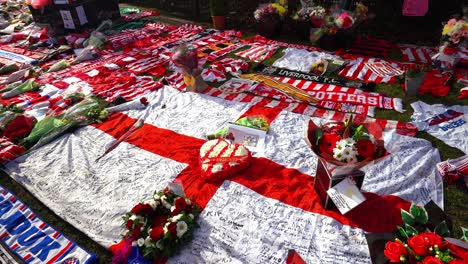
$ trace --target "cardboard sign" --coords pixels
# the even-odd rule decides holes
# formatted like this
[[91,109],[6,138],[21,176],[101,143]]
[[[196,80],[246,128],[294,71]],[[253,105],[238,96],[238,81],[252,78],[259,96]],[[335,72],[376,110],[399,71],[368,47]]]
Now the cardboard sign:
[[348,177],[339,183],[328,190],[327,192],[329,196],[335,204],[336,206],[342,214],[346,214],[346,213],[360,204],[366,200],[366,199],[359,190],[353,181]]

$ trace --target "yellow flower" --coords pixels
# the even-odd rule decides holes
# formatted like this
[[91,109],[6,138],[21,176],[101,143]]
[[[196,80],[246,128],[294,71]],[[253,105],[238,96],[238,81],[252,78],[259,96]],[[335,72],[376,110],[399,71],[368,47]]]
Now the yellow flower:
[[283,16],[286,12],[287,11],[286,8],[285,9],[282,5],[275,3],[273,3],[272,6],[280,16]]
[[279,2],[283,7],[285,4],[285,0],[280,0]]
[[450,32],[453,27],[448,25],[445,25],[443,29],[442,35],[446,35]]

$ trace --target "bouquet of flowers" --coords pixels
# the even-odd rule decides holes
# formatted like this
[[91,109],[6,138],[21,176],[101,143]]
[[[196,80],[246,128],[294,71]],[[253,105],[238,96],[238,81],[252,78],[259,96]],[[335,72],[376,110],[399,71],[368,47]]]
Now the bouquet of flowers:
[[334,175],[338,175],[345,174],[358,169],[370,162],[374,162],[384,157],[388,154],[384,147],[382,136],[382,128],[375,123],[366,123],[360,124],[353,122],[352,116],[344,122],[331,122],[318,126],[313,121],[309,121],[306,140],[308,144],[318,156],[326,168]]
[[323,7],[319,6],[316,6],[312,7],[304,7],[298,10],[293,16],[293,20],[297,21],[308,22],[314,27],[320,27],[324,24],[326,15],[326,11]]
[[443,44],[439,48],[439,52],[432,57],[432,62],[434,67],[442,71],[452,71],[454,67],[459,61],[458,49],[458,45],[464,42],[465,37],[468,36],[468,22],[462,20],[450,19],[444,27],[442,33],[442,39]]
[[187,91],[194,91],[201,92],[208,86],[201,77],[202,69],[198,65],[198,61],[197,50],[195,47],[187,45],[180,45],[175,51],[172,57],[172,61],[181,71],[184,76],[184,81],[187,86]]
[[[468,250],[459,246],[467,246],[468,229],[462,228],[463,236],[460,240],[449,238],[450,232],[445,220],[436,225],[434,222],[429,220],[428,210],[422,207],[412,204],[409,211],[401,209],[401,214],[403,222],[403,226],[397,226],[396,238],[392,241],[387,241],[384,246],[384,250],[380,245],[378,250],[375,246],[381,243],[375,238],[382,235],[376,234],[366,234],[369,244],[371,256],[375,259],[383,254],[391,263],[428,264],[443,264],[447,263],[452,264],[468,263]],[[432,201],[428,206],[433,212],[440,211],[438,218],[443,214],[442,210],[435,205]],[[429,207],[436,207],[435,211]]]
[[[123,226],[125,229],[124,241],[136,243],[138,250],[145,259],[153,261],[164,260],[176,253],[182,244],[190,240],[194,229],[197,225],[195,220],[202,209],[186,197],[178,195],[167,187],[163,191],[155,192],[151,199],[141,202],[135,205],[130,212],[126,213],[123,217]],[[114,263],[127,263],[127,260],[121,260],[122,255],[129,255],[119,249],[114,254]]]
[[442,33],[442,41],[444,42],[448,42],[453,45],[457,45],[462,42],[463,42],[464,38],[468,36],[468,22],[462,20],[450,19],[444,26]]
[[95,97],[91,97],[83,100],[65,111],[59,115],[46,117],[37,123],[32,130],[28,137],[26,137],[22,143],[25,147],[33,149],[41,146],[49,142],[70,130],[78,127],[96,122],[100,122],[106,119],[108,115],[108,111],[104,107],[106,103],[104,100]]
[[269,4],[264,4],[259,6],[254,12],[254,17],[257,22],[260,22],[266,20],[271,20],[277,18],[284,18],[287,12],[287,8],[283,5],[280,3],[267,3]]

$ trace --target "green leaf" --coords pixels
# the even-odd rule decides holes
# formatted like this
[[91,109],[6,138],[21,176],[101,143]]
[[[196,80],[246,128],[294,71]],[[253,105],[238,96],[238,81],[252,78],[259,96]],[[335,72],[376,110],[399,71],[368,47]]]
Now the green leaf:
[[401,209],[401,213],[402,219],[404,223],[410,225],[414,225],[415,223],[415,219],[413,215],[403,209]]
[[444,221],[439,224],[439,226],[438,224],[434,230],[435,233],[443,237],[449,236],[450,234],[450,232],[447,225],[445,221]]
[[323,132],[321,128],[317,128],[315,131],[315,135],[316,139],[315,145],[319,146],[317,145],[319,145],[319,141],[320,141],[323,135]]
[[463,227],[461,227],[463,236],[462,235],[461,240],[466,241],[464,242],[468,242],[468,229]]
[[410,208],[410,212],[415,218],[419,216],[420,213],[419,208],[417,205],[413,204],[412,204]]
[[416,223],[423,224],[423,225],[427,223],[428,219],[428,214],[424,207],[419,207],[416,205],[412,204],[410,208],[410,212],[415,218]]
[[419,233],[418,232],[414,227],[410,226],[412,225],[405,224],[406,234],[407,232],[408,236],[413,236]]
[[397,230],[398,230],[400,235],[402,235],[400,236],[406,240],[409,237],[406,231],[401,226],[397,226]]

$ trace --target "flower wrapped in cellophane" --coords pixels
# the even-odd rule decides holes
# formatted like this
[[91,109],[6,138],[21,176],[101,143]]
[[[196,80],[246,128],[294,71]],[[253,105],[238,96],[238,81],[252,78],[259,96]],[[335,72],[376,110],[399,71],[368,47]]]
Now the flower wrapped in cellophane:
[[375,162],[388,155],[382,137],[382,127],[376,123],[360,123],[353,122],[352,116],[344,122],[329,122],[318,126],[311,120],[308,125],[306,140],[310,147],[319,158],[329,172],[333,175],[342,175],[350,173],[357,170],[371,162]]
[[186,91],[191,91],[202,92],[207,86],[201,76],[202,69],[199,67],[198,62],[197,50],[195,47],[188,45],[180,45],[175,51],[172,57],[172,62],[179,68],[181,72],[184,76],[184,81],[187,87]]
[[68,131],[78,127],[105,120],[109,114],[105,108],[106,101],[93,97],[85,99],[63,112],[62,114],[54,116],[47,116],[37,123],[32,130],[28,137],[24,138],[23,145],[31,150],[41,146],[49,142]]

